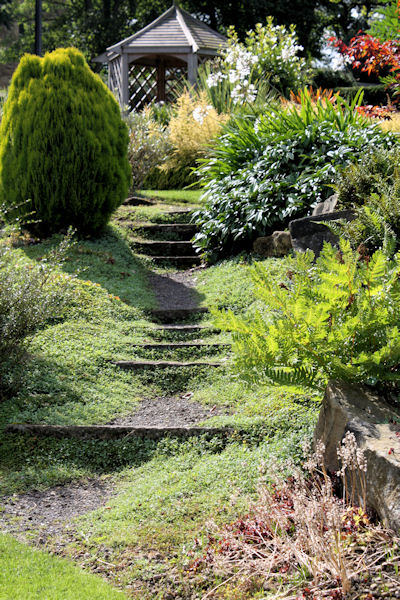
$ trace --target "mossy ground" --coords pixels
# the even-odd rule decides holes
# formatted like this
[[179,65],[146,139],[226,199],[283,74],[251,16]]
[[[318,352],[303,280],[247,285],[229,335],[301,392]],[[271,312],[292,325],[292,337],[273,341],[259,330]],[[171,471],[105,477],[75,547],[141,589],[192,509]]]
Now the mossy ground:
[[[302,389],[290,390],[261,384],[248,387],[229,368],[229,350],[225,367],[217,369],[186,368],[179,371],[133,372],[117,370],[111,360],[158,357],[153,351],[139,352],[132,344],[156,339],[148,314],[157,304],[148,283],[151,263],[132,253],[130,223],[147,220],[166,222],[165,203],[149,207],[120,207],[110,228],[96,241],[77,241],[62,269],[75,276],[76,297],[63,319],[39,331],[29,343],[29,361],[14,369],[19,378],[18,390],[2,404],[1,423],[26,422],[65,424],[102,424],[132,412],[143,397],[152,398],[164,395],[192,393],[192,398],[210,408],[210,417],[205,423],[235,426],[239,431],[227,439],[219,437],[148,441],[127,439],[110,442],[93,440],[83,441],[3,435],[0,442],[1,493],[5,495],[37,488],[41,489],[86,477],[107,476],[113,483],[116,493],[107,506],[78,519],[75,537],[64,543],[62,553],[80,561],[84,554],[86,567],[100,571],[131,597],[144,599],[197,597],[184,571],[188,550],[197,538],[204,534],[204,524],[211,517],[220,522],[227,522],[245,508],[256,489],[260,464],[271,460],[302,459],[301,441],[310,437],[317,413],[319,398]],[[242,312],[254,303],[247,257],[224,262],[198,272],[198,290],[206,305]],[[21,246],[12,250],[20,260],[33,261],[44,254],[57,240],[53,239],[36,245]],[[268,260],[272,277],[278,277],[286,261]],[[177,350],[167,356],[176,359],[191,357],[190,350]],[[229,342],[229,335],[212,333],[207,340]],[[168,333],[161,340],[184,340],[180,333]],[[213,406],[224,407],[223,415],[213,416]],[[214,350],[202,352],[202,358],[216,358]],[[187,208],[187,204],[172,204],[173,208]],[[211,317],[206,315],[202,323],[211,323]],[[60,550],[55,540],[52,548]]]

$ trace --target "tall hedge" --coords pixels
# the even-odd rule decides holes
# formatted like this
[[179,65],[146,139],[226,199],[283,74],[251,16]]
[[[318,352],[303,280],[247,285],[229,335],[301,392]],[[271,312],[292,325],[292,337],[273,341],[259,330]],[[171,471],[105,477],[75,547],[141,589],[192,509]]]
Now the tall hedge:
[[0,204],[13,208],[8,213],[13,219],[34,210],[32,219],[39,222],[32,226],[42,235],[49,235],[71,225],[82,234],[96,234],[104,227],[113,212],[126,197],[130,181],[130,168],[127,156],[128,130],[121,118],[119,107],[114,97],[98,76],[91,71],[82,54],[75,48],[57,50],[44,56],[24,55],[12,78],[0,128]]

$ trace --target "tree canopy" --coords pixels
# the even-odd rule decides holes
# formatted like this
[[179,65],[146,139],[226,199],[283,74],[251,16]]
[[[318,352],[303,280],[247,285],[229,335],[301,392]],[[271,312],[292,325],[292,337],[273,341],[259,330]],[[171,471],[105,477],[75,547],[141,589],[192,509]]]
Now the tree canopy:
[[[317,55],[322,42],[324,29],[329,26],[332,32],[346,41],[359,30],[367,27],[369,17],[377,8],[389,3],[381,0],[279,0],[186,0],[182,0],[179,5],[224,34],[232,24],[241,38],[259,22],[264,23],[267,16],[272,15],[276,23],[288,26],[292,23],[296,26],[297,35],[305,53]],[[90,59],[104,51],[106,47],[139,30],[156,18],[171,5],[171,0],[154,0],[150,3],[146,0],[43,0],[43,51],[50,51],[60,46],[76,46]],[[35,0],[0,0],[0,23],[17,24],[18,35],[3,37],[3,44],[0,60],[16,60],[25,52],[33,50],[34,32]]]

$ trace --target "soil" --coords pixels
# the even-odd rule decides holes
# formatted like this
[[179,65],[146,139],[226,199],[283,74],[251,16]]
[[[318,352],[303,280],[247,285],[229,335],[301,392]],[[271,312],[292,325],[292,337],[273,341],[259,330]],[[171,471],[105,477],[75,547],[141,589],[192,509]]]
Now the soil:
[[142,427],[182,427],[194,425],[220,412],[214,407],[210,409],[190,400],[191,393],[177,397],[161,397],[153,399],[145,399],[139,406],[136,412],[130,415],[113,420],[111,424]]
[[112,484],[108,481],[98,479],[96,480],[88,480],[55,487],[44,491],[31,491],[27,494],[17,495],[0,499],[1,510],[0,515],[0,527],[2,532],[11,534],[23,539],[32,539],[32,533],[37,544],[45,544],[48,539],[66,531],[71,527],[71,521],[76,517],[96,509],[105,504],[112,494]]

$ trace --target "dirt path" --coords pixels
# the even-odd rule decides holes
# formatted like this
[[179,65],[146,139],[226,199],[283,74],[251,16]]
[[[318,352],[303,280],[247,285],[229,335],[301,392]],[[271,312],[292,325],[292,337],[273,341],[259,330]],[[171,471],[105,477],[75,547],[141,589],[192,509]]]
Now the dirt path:
[[25,541],[34,542],[41,545],[46,544],[48,539],[61,533],[65,534],[74,528],[71,523],[74,518],[96,509],[105,504],[112,494],[112,484],[103,479],[97,479],[72,483],[68,485],[56,486],[44,491],[31,491],[25,494],[0,499],[1,510],[0,515],[0,525],[2,532],[11,534]]

